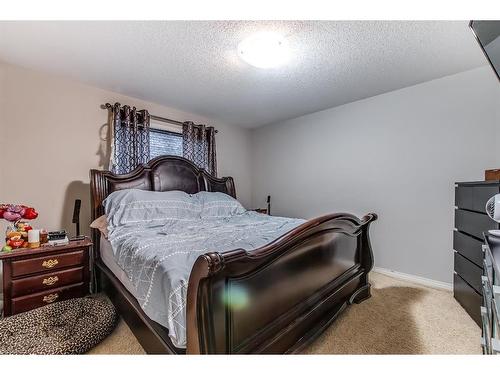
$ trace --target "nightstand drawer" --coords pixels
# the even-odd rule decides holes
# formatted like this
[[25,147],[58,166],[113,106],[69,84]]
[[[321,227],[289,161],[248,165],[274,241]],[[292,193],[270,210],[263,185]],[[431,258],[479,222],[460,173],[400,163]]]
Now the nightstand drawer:
[[52,303],[73,298],[81,297],[85,295],[87,291],[84,290],[84,283],[79,283],[66,287],[53,289],[39,293],[29,295],[15,298],[12,299],[12,314],[20,313]]
[[83,281],[83,267],[79,267],[50,273],[13,280],[11,286],[11,293],[12,297],[26,295],[41,291],[78,283]]
[[12,261],[12,277],[17,277],[31,274],[74,266],[82,265],[84,261],[84,250],[77,251],[41,257],[24,260],[18,260]]

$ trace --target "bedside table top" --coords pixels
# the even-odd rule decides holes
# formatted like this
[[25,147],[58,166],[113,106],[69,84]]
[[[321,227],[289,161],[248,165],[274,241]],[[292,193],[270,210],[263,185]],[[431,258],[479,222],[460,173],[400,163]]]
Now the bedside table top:
[[37,255],[41,255],[45,253],[53,252],[58,251],[71,250],[75,248],[84,247],[88,247],[92,245],[92,241],[86,237],[84,240],[76,241],[71,241],[66,245],[60,245],[56,246],[48,245],[42,245],[41,247],[34,249],[28,249],[26,248],[14,250],[7,252],[0,251],[0,261],[3,260],[16,257],[21,257]]

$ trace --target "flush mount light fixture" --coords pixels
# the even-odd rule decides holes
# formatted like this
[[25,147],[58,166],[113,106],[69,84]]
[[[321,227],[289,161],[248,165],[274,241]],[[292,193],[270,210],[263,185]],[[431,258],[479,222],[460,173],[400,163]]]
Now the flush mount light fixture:
[[250,36],[242,41],[238,45],[238,54],[244,61],[253,66],[264,69],[275,68],[282,65],[288,61],[290,53],[286,39],[282,36],[273,32],[260,32]]

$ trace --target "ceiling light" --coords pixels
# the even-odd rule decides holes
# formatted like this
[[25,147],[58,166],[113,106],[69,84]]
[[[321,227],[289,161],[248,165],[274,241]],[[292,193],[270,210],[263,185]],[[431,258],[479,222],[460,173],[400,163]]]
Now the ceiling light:
[[259,32],[261,33],[254,34],[245,39],[238,44],[238,54],[244,61],[253,66],[265,69],[278,67],[286,63],[289,58],[289,49],[286,39],[280,35],[272,32]]

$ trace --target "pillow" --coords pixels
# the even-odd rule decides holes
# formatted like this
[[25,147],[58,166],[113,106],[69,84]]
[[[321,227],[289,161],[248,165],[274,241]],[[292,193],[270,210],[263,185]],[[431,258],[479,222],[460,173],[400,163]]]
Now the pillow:
[[162,192],[148,191],[136,189],[126,189],[112,192],[103,202],[109,225],[114,227],[122,225],[147,225],[149,226],[162,225],[178,220],[193,220],[200,219],[201,210],[201,206],[193,196],[181,191],[170,191]]
[[201,216],[203,218],[213,218],[228,217],[239,214],[245,213],[246,209],[234,198],[226,194],[219,192],[211,192],[202,191],[193,195],[198,199],[202,207]]
[[108,236],[108,224],[107,220],[106,215],[101,215],[101,216],[94,220],[90,225],[91,228],[98,229],[101,233],[107,240]]

